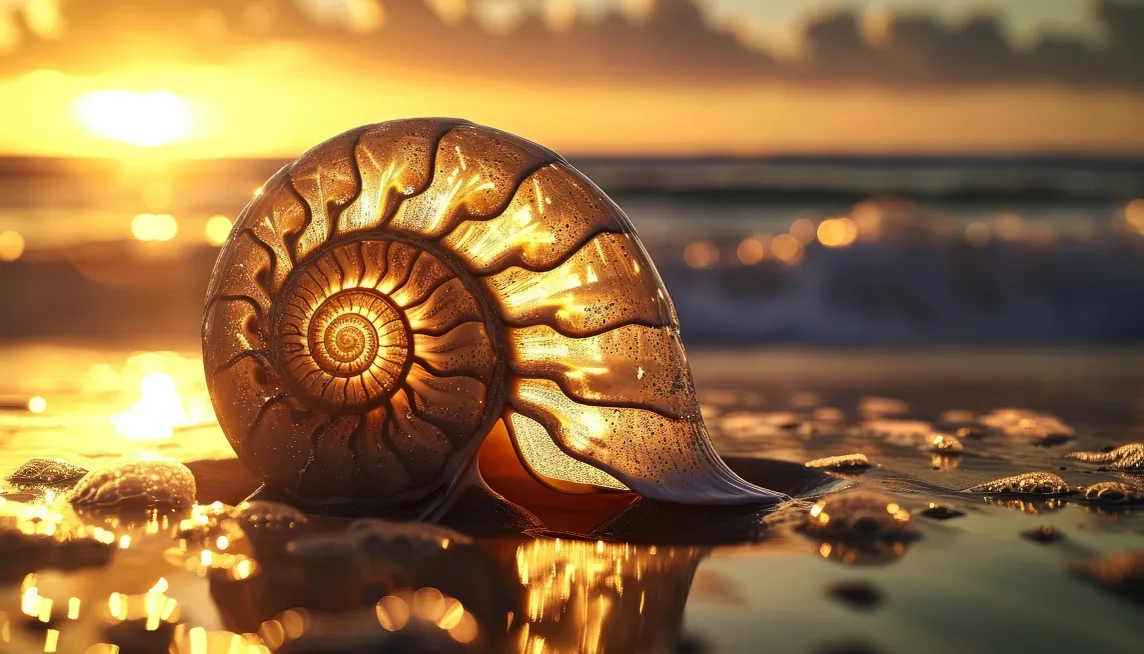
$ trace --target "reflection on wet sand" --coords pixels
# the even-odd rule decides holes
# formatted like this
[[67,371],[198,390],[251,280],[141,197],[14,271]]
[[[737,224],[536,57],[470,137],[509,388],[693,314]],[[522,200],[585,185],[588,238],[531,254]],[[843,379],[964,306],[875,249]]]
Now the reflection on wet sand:
[[586,653],[662,651],[678,639],[684,607],[696,568],[707,551],[692,547],[665,547],[555,539],[546,539],[520,545],[516,552],[516,566],[519,580],[525,591],[526,612],[517,642],[521,653]]
[[[233,457],[211,415],[194,413],[194,398],[206,398],[196,357],[143,354],[71,356],[75,379],[1,388],[0,421],[2,489],[0,507],[0,651],[213,654],[403,651],[539,653],[665,651],[698,637],[718,651],[748,651],[727,634],[751,634],[791,597],[814,596],[790,607],[817,613],[839,574],[870,575],[886,598],[864,616],[835,616],[841,626],[879,645],[901,637],[916,651],[925,651],[924,636],[876,631],[877,616],[901,619],[903,595],[922,587],[942,602],[941,620],[968,613],[949,588],[972,583],[974,620],[983,620],[978,601],[1019,622],[1003,610],[1020,600],[1009,587],[985,583],[1002,558],[1066,598],[1083,586],[1026,553],[1029,518],[1016,512],[1040,513],[1047,529],[1065,531],[1069,539],[1039,556],[1066,556],[1085,547],[1100,553],[1130,548],[1141,527],[1139,478],[1128,469],[1100,470],[1101,462],[1065,458],[1069,450],[1128,460],[1133,448],[1106,453],[1135,435],[1106,436],[1079,419],[1069,446],[1046,446],[971,422],[974,435],[957,434],[963,453],[930,452],[934,431],[918,435],[919,424],[959,424],[989,415],[989,404],[941,399],[944,406],[969,406],[964,415],[946,416],[886,397],[861,403],[869,418],[855,421],[858,398],[822,393],[706,394],[719,402],[715,442],[741,477],[766,482],[800,499],[775,509],[683,507],[611,495],[571,507],[548,506],[542,513],[550,532],[497,531],[478,505],[467,505],[461,532],[439,525],[318,515],[266,500],[240,504],[258,483]],[[77,506],[67,500],[87,470],[134,471],[128,461],[170,459],[186,463],[195,480],[194,506],[159,507],[176,490],[93,473],[87,482],[120,490],[105,497],[142,499],[142,507]],[[1098,650],[1134,628],[1115,599],[1139,580],[1135,559],[1125,558],[1085,576],[1099,582],[1073,609],[1103,630],[1083,635]],[[875,462],[861,474],[843,475],[803,463],[858,452]],[[112,416],[147,415],[152,409],[169,417],[154,422],[161,435],[119,428]],[[789,639],[809,638],[793,620],[764,627]],[[531,486],[507,483],[499,490],[525,501]],[[160,371],[174,381],[175,394],[165,380],[142,382]],[[824,416],[815,402],[841,407],[834,416]],[[32,396],[46,398],[33,414],[28,401]],[[1057,631],[1053,642],[1075,642]],[[804,645],[812,652],[826,636]]]

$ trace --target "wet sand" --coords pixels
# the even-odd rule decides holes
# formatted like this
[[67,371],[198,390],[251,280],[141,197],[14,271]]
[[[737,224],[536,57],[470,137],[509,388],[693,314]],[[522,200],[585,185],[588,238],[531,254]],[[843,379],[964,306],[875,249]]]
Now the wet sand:
[[[1102,556],[1144,548],[1144,508],[1084,494],[1102,482],[1137,487],[1136,473],[1065,457],[1144,441],[1144,354],[1139,350],[691,351],[705,417],[717,447],[744,477],[799,495],[805,500],[776,510],[685,509],[629,500],[612,502],[615,514],[577,535],[503,533],[474,540],[422,530],[409,535],[346,536],[350,518],[312,517],[286,529],[201,506],[140,514],[76,512],[64,502],[65,482],[46,505],[42,486],[10,487],[0,511],[7,532],[44,533],[45,526],[109,542],[101,553],[45,555],[46,542],[6,536],[0,590],[0,641],[13,651],[86,652],[98,642],[157,652],[300,651],[554,651],[867,652],[1131,651],[1144,633],[1139,617],[1141,565],[1115,559],[1108,569],[1088,566]],[[168,457],[187,463],[197,479],[196,502],[238,504],[258,483],[236,463],[208,410],[195,355],[24,345],[2,348],[10,374],[0,381],[0,395],[10,408],[0,411],[0,470],[5,476],[32,457],[61,457],[90,469],[140,457]],[[182,412],[166,437],[121,418],[126,414],[154,423],[164,397],[141,402],[141,381],[157,371],[171,376]],[[1070,492],[1051,496],[987,494],[964,489],[1035,470],[1058,475]],[[867,455],[869,468],[807,469],[806,461],[855,453]],[[37,415],[20,408],[34,394],[46,398],[47,410]],[[935,432],[953,437],[961,448],[934,444]],[[879,494],[846,503],[856,489]]]

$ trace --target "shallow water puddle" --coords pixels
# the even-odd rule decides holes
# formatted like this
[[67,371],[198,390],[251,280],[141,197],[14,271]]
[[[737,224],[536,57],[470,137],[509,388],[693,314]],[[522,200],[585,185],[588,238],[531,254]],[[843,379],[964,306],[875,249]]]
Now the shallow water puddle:
[[[719,356],[693,355],[706,419],[718,447],[743,476],[805,497],[773,511],[688,509],[638,502],[589,534],[471,538],[448,527],[310,515],[271,502],[236,505],[255,482],[226,460],[230,450],[207,410],[196,412],[194,358],[48,351],[63,370],[83,369],[72,378],[52,378],[49,365],[16,358],[34,370],[38,386],[30,389],[14,376],[0,394],[18,399],[0,414],[0,473],[7,477],[0,519],[0,643],[5,651],[112,652],[404,651],[635,652],[701,651],[890,652],[1122,651],[1140,640],[1144,557],[1129,552],[1144,550],[1144,492],[1132,464],[1135,449],[1112,450],[1144,439],[1144,374],[1095,363],[1076,371],[1074,358],[1030,355],[1029,374],[1015,374],[1012,354],[1000,375],[983,359],[978,369],[937,375],[944,354],[914,354],[908,366],[892,359],[857,370],[845,354],[806,356],[747,354],[753,373],[724,368]],[[158,489],[128,478],[168,458],[189,463],[198,485],[195,505],[175,474]],[[78,482],[84,506],[68,503],[79,474],[139,459],[155,462]],[[129,510],[114,502],[142,497],[165,499],[167,507]],[[130,369],[138,385],[92,387],[100,374],[122,381]],[[46,411],[29,413],[26,398],[46,397]],[[90,488],[112,480],[115,493]],[[803,463],[854,454],[855,458]]]

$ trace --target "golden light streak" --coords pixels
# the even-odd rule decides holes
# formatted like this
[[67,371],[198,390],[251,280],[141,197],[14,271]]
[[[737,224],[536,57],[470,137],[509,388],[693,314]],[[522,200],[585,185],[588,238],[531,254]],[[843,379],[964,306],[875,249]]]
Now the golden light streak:
[[153,372],[143,378],[140,385],[142,397],[126,412],[112,416],[111,421],[118,433],[130,439],[140,441],[162,440],[172,436],[175,428],[192,425],[196,423],[186,412],[174,378],[166,372]]

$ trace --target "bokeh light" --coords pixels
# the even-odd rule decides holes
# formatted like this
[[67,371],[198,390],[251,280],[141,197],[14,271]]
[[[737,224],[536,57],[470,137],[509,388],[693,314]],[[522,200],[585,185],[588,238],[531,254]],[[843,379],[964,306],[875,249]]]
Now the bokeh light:
[[131,224],[132,235],[139,241],[168,241],[174,238],[178,231],[178,222],[171,214],[157,214],[141,213],[134,217]]
[[983,222],[973,222],[966,226],[965,231],[965,238],[967,243],[974,247],[983,247],[991,241],[992,237],[992,231],[989,225]]
[[804,254],[804,250],[802,244],[793,236],[789,234],[782,234],[775,237],[771,243],[771,253],[785,263],[793,265],[802,261]]
[[799,218],[792,222],[789,231],[789,235],[793,237],[801,246],[807,245],[814,240],[817,232],[814,222],[808,218]]
[[858,233],[858,228],[854,221],[846,217],[826,219],[819,224],[817,231],[817,236],[820,243],[825,246],[834,248],[841,247],[846,247],[853,243]]
[[718,263],[719,257],[719,252],[716,246],[707,242],[694,242],[687,245],[684,251],[684,260],[687,265],[693,268],[707,268],[712,267]]
[[225,243],[230,234],[232,227],[232,222],[228,217],[221,215],[213,215],[207,221],[205,227],[206,238],[209,243],[216,246],[220,246]]
[[76,114],[81,124],[90,131],[106,138],[141,147],[153,147],[165,145],[181,140],[188,134],[191,121],[191,111],[185,100],[176,94],[166,91],[153,91],[148,94],[125,90],[105,90],[87,93],[80,97],[76,104]]
[[1129,226],[1142,236],[1144,236],[1144,198],[1138,198],[1129,202],[1124,209],[1124,217]]
[[765,257],[766,249],[766,244],[769,242],[770,238],[766,236],[749,236],[740,243],[737,249],[737,256],[740,262],[745,265],[753,265],[759,262]]
[[42,396],[34,396],[28,400],[27,407],[30,412],[36,414],[40,414],[46,411],[47,407],[47,401]]
[[25,249],[25,242],[23,237],[20,233],[13,231],[5,231],[0,234],[0,261],[9,262],[16,261],[22,256]]

